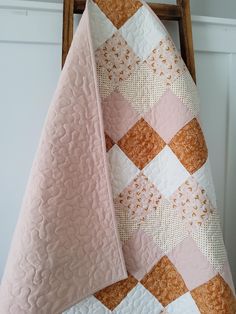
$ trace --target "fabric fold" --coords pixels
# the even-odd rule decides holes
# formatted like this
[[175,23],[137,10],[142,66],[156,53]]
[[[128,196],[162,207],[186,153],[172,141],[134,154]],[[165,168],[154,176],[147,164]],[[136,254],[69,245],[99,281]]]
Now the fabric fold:
[[91,41],[89,29],[88,13],[86,9],[74,36],[72,44],[58,83],[43,129],[31,172],[1,285],[0,312],[6,314],[35,313],[59,313],[88,295],[110,284],[127,277],[126,270],[115,218],[110,181],[108,170],[101,105],[97,86],[94,54],[91,48]]

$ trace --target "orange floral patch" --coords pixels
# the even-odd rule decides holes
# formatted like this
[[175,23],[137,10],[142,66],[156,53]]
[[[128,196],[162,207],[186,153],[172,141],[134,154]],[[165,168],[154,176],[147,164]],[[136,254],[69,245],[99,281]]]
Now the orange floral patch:
[[219,274],[212,279],[206,283],[198,287],[191,291],[191,294],[200,310],[201,314],[236,314],[236,300],[229,286]]
[[118,141],[119,147],[124,151],[126,155],[130,158],[139,169],[143,169],[148,162],[150,161],[164,148],[165,144],[164,140],[159,136],[151,126],[142,118]]
[[129,274],[128,278],[117,282],[101,290],[94,294],[95,297],[106,306],[109,310],[114,310],[117,305],[118,307],[118,305],[136,285],[139,281],[131,275]]
[[201,128],[196,118],[194,118],[177,133],[174,137],[169,144],[170,147],[187,170],[192,174],[198,170],[206,161],[208,156],[208,152],[204,136]]
[[158,300],[163,306],[166,306],[173,301],[188,291],[188,290],[181,276],[176,269],[167,256],[164,256],[141,281],[145,288],[149,290]]
[[123,1],[119,0],[94,0],[94,1],[100,8],[104,13],[118,29],[132,16],[133,16],[138,9],[142,6],[141,2],[137,0],[127,0]]

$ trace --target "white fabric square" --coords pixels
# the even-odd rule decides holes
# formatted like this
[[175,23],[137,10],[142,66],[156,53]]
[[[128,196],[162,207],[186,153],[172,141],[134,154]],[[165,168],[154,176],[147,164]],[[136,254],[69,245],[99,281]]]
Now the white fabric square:
[[200,111],[200,99],[198,90],[194,81],[188,70],[186,70],[185,72],[174,81],[170,87],[170,88],[175,95],[186,105],[188,109],[192,112],[193,116],[198,116]]
[[117,223],[117,226],[121,242],[124,243],[130,239],[137,230],[139,228],[138,223],[129,216],[128,211],[123,208],[120,204],[120,203],[115,202],[114,204],[115,210],[116,219]]
[[161,203],[156,210],[152,212],[146,217],[145,221],[141,224],[140,228],[151,237],[154,241],[161,249],[164,254],[168,254],[179,244],[186,238],[188,237],[188,233],[181,218],[177,214],[175,209],[174,209],[169,201],[165,199]]
[[191,292],[188,292],[183,295],[175,300],[166,307],[166,310],[168,314],[200,314],[200,312],[195,302],[190,293]]
[[214,208],[217,208],[217,204],[216,199],[215,189],[212,177],[212,173],[210,163],[208,158],[206,162],[198,171],[193,174],[193,176],[200,185],[200,186],[204,188]]
[[189,173],[181,163],[176,156],[169,147],[170,146],[166,146],[143,170],[144,174],[154,183],[155,183],[158,189],[164,196],[168,197],[172,195],[176,190],[190,175]]
[[102,99],[104,99],[110,95],[115,90],[116,86],[108,77],[105,69],[101,67],[97,66],[97,75],[99,91]]
[[129,78],[125,80],[119,85],[118,89],[121,94],[128,100],[133,108],[140,114],[148,111],[153,105],[157,103],[166,90],[166,86],[163,81],[156,75],[152,72],[146,63],[142,63],[129,77]]
[[[108,39],[113,35],[113,33],[117,31],[116,27],[113,24],[93,1],[89,0],[88,3],[88,7],[89,5],[88,11],[90,15],[90,24],[91,34],[93,45],[94,50],[95,50],[99,47]],[[99,28],[96,26],[99,25]]]
[[225,263],[227,259],[227,254],[224,242],[223,237],[222,231],[220,223],[220,218],[219,214],[216,209],[213,214],[204,223],[201,227],[194,231],[191,235],[194,240],[201,251],[206,257],[209,262],[213,267],[215,271],[221,272]]
[[109,163],[108,164],[110,168],[111,180],[113,195],[113,197],[116,197],[134,178],[140,171],[118,146],[116,143],[107,153],[108,155],[108,159]]
[[101,314],[108,314],[113,313],[103,305],[100,301],[93,296],[91,296],[86,298],[77,304],[73,306],[69,309],[63,312],[63,314],[94,314],[92,313]]
[[142,60],[146,60],[151,53],[153,49],[157,46],[159,42],[163,37],[167,35],[167,31],[166,30],[160,21],[158,22],[157,18],[143,5],[119,30],[127,42],[132,48],[136,55],[140,57]]
[[128,294],[124,300],[113,310],[113,313],[118,314],[144,314],[149,313],[156,314],[160,314],[163,309],[163,307],[158,301],[144,286],[139,283],[128,293]]

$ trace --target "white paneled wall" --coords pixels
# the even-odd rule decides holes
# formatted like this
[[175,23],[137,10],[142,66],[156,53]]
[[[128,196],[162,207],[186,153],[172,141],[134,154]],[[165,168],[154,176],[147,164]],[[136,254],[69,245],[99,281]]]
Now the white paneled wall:
[[[15,0],[0,0],[0,138],[1,142],[0,151],[0,240],[0,279],[3,271],[11,239],[18,215],[25,187],[47,110],[59,77],[61,58],[61,40],[62,6],[58,4]],[[236,20],[192,16],[196,64],[198,84],[201,98],[201,120],[206,135],[212,167],[225,241],[235,280],[236,281],[236,149],[235,141],[236,129]],[[176,24],[170,22],[166,24],[171,33],[176,36]]]
[[[236,1],[234,0],[228,0],[224,1],[220,0],[190,0],[191,10],[192,14],[199,15],[203,15],[221,17],[227,17],[236,18]],[[146,0],[147,2],[160,3],[169,3],[171,4],[176,3],[176,0]],[[26,0],[29,1],[41,1],[48,2],[61,3],[64,1],[62,0]]]
[[0,279],[2,275],[7,254],[19,211],[21,202],[35,151],[37,146],[42,126],[60,71],[61,45],[61,25],[62,19],[61,6],[45,4],[25,2],[19,0],[13,1],[6,0],[4,5],[0,1],[0,144],[0,260]]

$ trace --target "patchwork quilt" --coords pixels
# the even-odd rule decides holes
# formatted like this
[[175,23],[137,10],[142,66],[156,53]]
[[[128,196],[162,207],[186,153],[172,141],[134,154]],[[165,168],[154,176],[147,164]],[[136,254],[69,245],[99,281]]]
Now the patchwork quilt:
[[235,292],[231,272],[221,230],[207,147],[199,118],[199,99],[196,86],[171,37],[159,19],[144,1],[137,0],[87,0],[85,11],[77,29],[46,118],[26,189],[1,285],[0,304],[0,314],[106,314],[110,313],[123,314],[236,314]]

